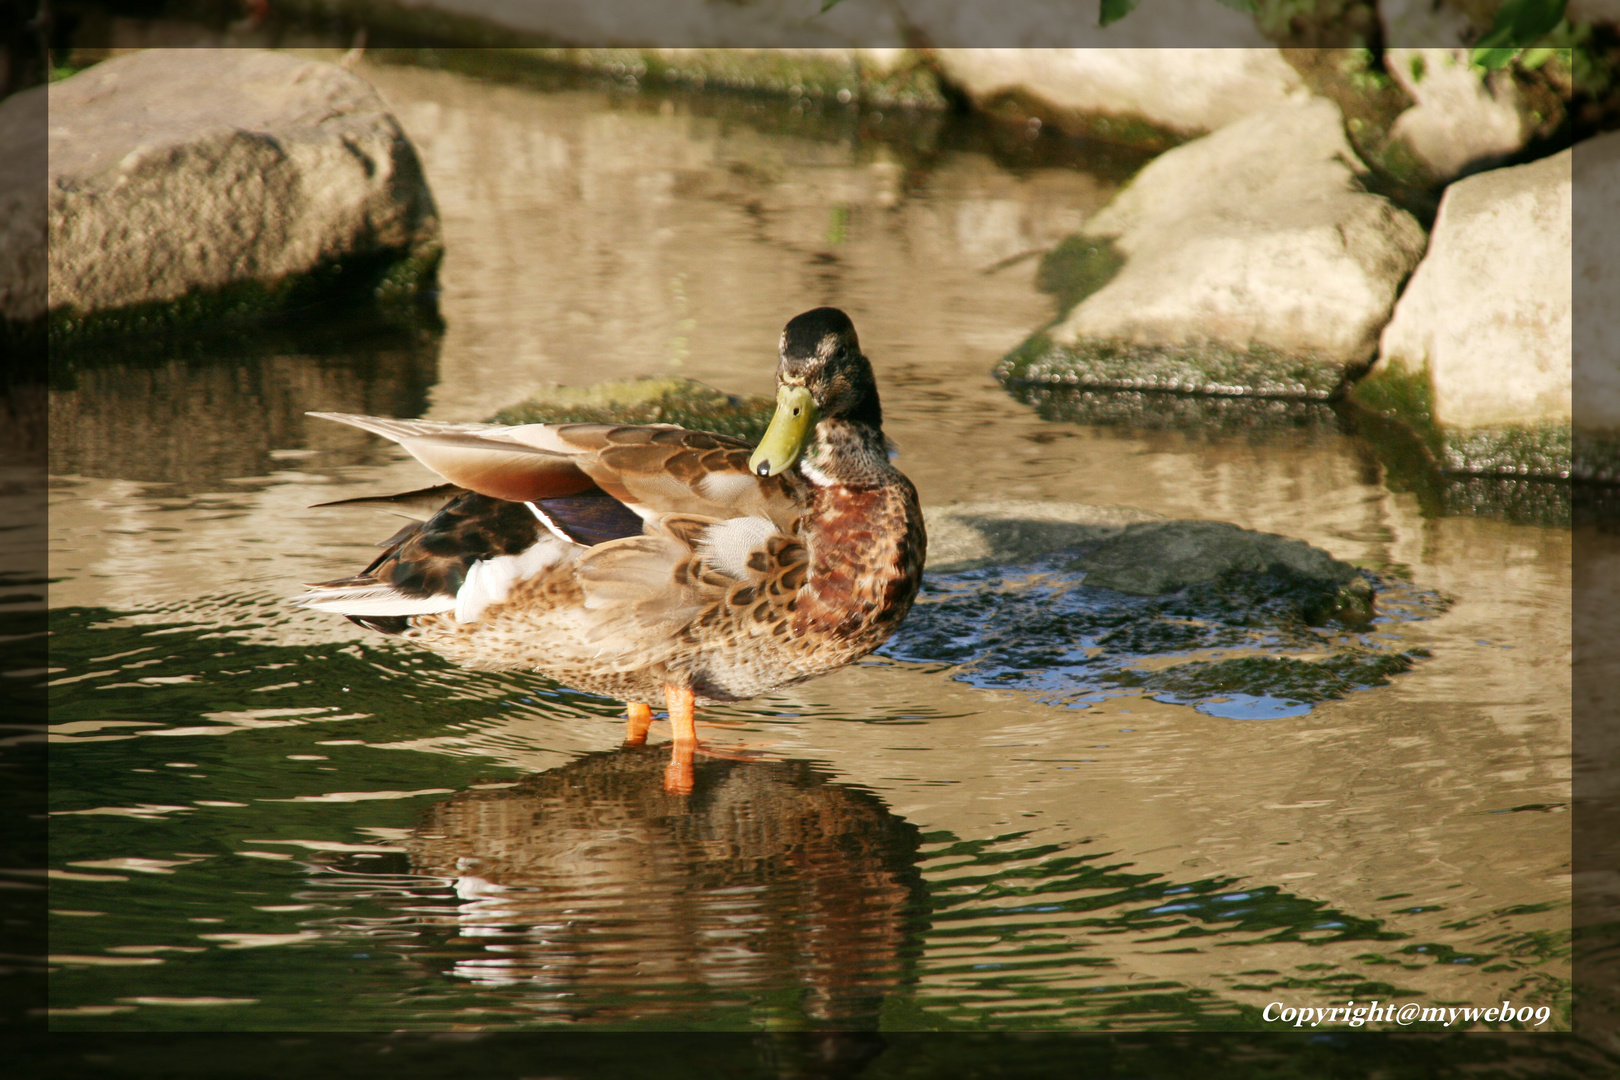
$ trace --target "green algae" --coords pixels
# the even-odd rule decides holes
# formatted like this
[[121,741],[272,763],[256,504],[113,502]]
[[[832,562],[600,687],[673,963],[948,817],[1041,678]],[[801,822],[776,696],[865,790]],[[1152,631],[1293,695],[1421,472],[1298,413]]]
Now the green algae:
[[1313,354],[1292,354],[1259,343],[1240,348],[1214,342],[1195,345],[1143,345],[1112,339],[1086,339],[1073,344],[1057,343],[1044,331],[1025,341],[998,364],[993,372],[1005,386],[1039,383],[1107,389],[1328,400],[1341,388],[1342,370],[1338,364]]
[[1599,434],[1577,431],[1573,433],[1571,475],[1578,479],[1608,483],[1620,483],[1620,434]]
[[1570,423],[1555,422],[1470,428],[1448,427],[1437,418],[1432,387],[1426,371],[1413,371],[1398,359],[1392,359],[1352,387],[1348,396],[1354,405],[1405,426],[1413,434],[1434,468],[1450,473],[1566,479],[1573,473],[1574,439]]
[[1388,684],[1391,676],[1411,670],[1416,659],[1429,656],[1427,650],[1415,649],[1402,652],[1375,652],[1355,649],[1323,660],[1303,660],[1291,657],[1257,656],[1230,660],[1189,662],[1158,671],[1123,670],[1107,677],[1116,686],[1142,689],[1163,700],[1182,702],[1208,701],[1232,693],[1308,705],[1341,698],[1354,691]]
[[1006,388],[1014,399],[1033,408],[1041,418],[1049,421],[1129,428],[1137,431],[1160,430],[1197,430],[1213,434],[1250,434],[1291,431],[1334,431],[1340,422],[1331,404],[1317,400],[1102,389],[1060,385],[1015,384]]
[[523,402],[500,411],[490,420],[504,424],[591,422],[633,424],[672,424],[690,429],[727,434],[753,442],[762,437],[775,405],[768,397],[732,395],[695,380],[667,377],[607,382],[583,387],[559,386],[544,390]]
[[1125,257],[1115,246],[1111,238],[1074,235],[1066,238],[1042,257],[1035,276],[1036,289],[1053,296],[1060,318],[1084,299],[1108,284],[1125,264]]

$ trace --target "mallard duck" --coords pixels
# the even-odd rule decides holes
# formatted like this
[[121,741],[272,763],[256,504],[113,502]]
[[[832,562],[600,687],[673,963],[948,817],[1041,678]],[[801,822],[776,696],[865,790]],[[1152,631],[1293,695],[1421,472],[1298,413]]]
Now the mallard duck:
[[696,705],[744,700],[843,667],[883,644],[907,614],[920,584],[927,542],[915,486],[890,462],[874,374],[848,317],[836,308],[818,308],[791,319],[780,337],[776,411],[758,448],[736,438],[665,425],[543,424],[497,426],[312,413],[393,439],[448,483],[399,496],[343,500],[419,516],[383,543],[383,553],[357,576],[312,585],[295,602],[413,642],[470,668],[536,670],[571,688],[627,702],[626,743],[644,743],[656,698],[663,696],[674,732],[665,786],[678,794],[692,789]]

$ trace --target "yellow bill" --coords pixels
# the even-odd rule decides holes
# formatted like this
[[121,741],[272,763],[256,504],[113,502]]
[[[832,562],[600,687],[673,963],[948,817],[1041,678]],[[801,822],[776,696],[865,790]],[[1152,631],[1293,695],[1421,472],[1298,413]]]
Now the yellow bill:
[[750,470],[761,477],[777,475],[793,465],[803,450],[816,421],[816,410],[809,390],[801,386],[781,386],[778,390],[776,408],[766,432],[749,461]]

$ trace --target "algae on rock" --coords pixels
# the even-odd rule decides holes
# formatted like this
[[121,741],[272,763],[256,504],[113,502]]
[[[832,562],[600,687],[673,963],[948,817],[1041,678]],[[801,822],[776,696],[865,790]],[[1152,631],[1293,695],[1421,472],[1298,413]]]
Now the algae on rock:
[[686,428],[730,435],[755,443],[762,437],[775,405],[767,396],[735,396],[695,380],[673,377],[606,382],[584,387],[558,386],[541,391],[525,401],[502,410],[490,419],[497,424],[559,423],[672,424]]

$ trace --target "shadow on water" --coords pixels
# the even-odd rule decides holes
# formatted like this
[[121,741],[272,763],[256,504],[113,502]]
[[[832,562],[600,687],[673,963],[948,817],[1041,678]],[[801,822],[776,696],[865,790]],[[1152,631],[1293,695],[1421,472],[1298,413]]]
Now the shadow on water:
[[224,479],[274,474],[279,453],[312,449],[332,454],[330,464],[367,464],[387,459],[375,439],[352,437],[334,426],[307,421],[305,411],[335,411],[418,417],[427,407],[429,389],[437,382],[441,331],[434,325],[377,327],[326,323],[301,329],[296,320],[282,320],[251,333],[232,333],[223,338],[160,339],[145,353],[120,348],[113,363],[83,353],[55,369],[49,393],[50,473],[171,484],[182,490],[204,490]]
[[660,746],[592,754],[501,791],[468,791],[434,806],[407,843],[413,873],[453,879],[462,904],[444,919],[455,931],[433,954],[448,974],[491,989],[538,1019],[643,1026],[688,1022],[747,1027],[876,1028],[884,999],[910,980],[927,904],[917,863],[919,832],[872,795],[834,782],[809,762],[699,759],[691,796],[666,795],[661,780],[667,754]]

